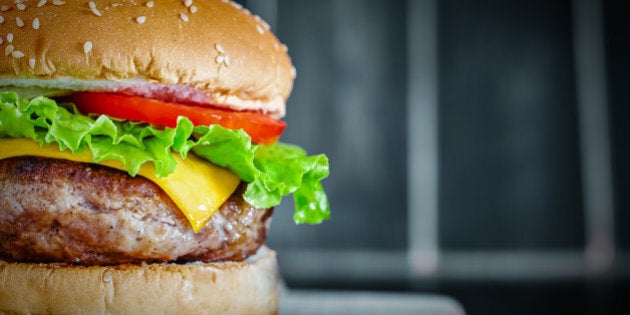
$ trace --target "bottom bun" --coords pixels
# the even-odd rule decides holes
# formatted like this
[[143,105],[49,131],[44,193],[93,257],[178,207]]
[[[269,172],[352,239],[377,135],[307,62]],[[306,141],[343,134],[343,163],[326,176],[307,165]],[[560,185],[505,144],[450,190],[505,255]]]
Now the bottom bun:
[[87,267],[52,264],[37,264],[0,262],[0,313],[19,314],[276,314],[278,309],[279,287],[279,279],[275,252],[263,246],[257,253],[243,262],[126,265],[110,266],[91,266]]

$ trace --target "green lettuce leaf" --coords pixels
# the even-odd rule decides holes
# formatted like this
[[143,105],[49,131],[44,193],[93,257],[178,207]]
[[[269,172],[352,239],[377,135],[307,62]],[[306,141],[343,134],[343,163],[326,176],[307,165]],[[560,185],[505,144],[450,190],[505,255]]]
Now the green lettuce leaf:
[[0,137],[29,138],[42,145],[57,144],[61,150],[69,150],[76,154],[90,149],[94,162],[106,160],[119,160],[131,176],[135,176],[143,163],[154,163],[157,177],[167,177],[177,166],[176,160],[172,157],[171,152],[176,152],[184,158],[190,152],[213,163],[230,169],[249,184],[243,198],[256,208],[269,208],[278,205],[283,197],[293,193],[295,205],[294,219],[296,223],[316,224],[330,217],[329,205],[321,181],[329,175],[328,159],[323,155],[308,156],[300,147],[279,143],[268,145],[253,144],[250,137],[241,130],[229,130],[218,125],[204,126],[194,126],[188,118],[180,117],[175,128],[157,128],[145,123],[113,119],[106,116],[82,115],[72,103],[58,103],[52,99],[40,96],[30,99],[20,97],[14,92],[0,92]]

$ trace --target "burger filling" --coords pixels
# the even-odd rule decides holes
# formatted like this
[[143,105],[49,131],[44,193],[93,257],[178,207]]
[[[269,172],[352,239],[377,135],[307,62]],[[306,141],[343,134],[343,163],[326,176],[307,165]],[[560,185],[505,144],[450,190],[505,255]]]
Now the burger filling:
[[329,207],[320,182],[328,175],[328,162],[324,155],[308,156],[301,148],[277,142],[285,124],[260,113],[227,111],[213,108],[170,103],[117,94],[85,93],[54,100],[43,96],[27,99],[14,92],[0,92],[0,99],[0,224],[0,258],[23,261],[50,261],[112,264],[142,261],[176,261],[241,259],[254,252],[264,241],[269,210],[278,204],[283,196],[293,194],[296,207],[294,218],[297,223],[318,223],[329,217]]

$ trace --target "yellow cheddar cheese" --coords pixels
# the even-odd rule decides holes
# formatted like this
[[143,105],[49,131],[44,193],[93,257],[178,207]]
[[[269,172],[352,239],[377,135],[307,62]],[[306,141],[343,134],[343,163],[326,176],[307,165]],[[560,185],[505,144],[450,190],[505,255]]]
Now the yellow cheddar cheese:
[[[212,216],[234,191],[240,182],[240,178],[229,170],[215,165],[190,154],[184,160],[178,154],[172,153],[178,164],[174,172],[165,178],[158,178],[155,173],[155,169],[152,163],[146,163],[141,166],[138,174],[154,182],[164,190],[184,214],[189,221],[194,231],[198,232],[209,220]],[[31,139],[19,138],[1,138],[0,143],[0,159],[21,156],[35,156],[68,160],[102,165],[121,170],[125,170],[121,162],[114,160],[101,161],[97,163],[92,161],[92,155],[88,150],[76,155],[69,151],[60,151],[57,145],[49,145],[42,147]]]

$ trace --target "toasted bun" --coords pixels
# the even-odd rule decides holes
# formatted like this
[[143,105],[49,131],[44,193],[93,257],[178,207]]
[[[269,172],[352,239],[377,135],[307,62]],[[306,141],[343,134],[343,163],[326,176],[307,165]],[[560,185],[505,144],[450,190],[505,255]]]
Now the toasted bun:
[[0,312],[23,314],[275,314],[278,308],[279,284],[275,252],[264,247],[257,253],[245,262],[207,263],[181,265],[169,264],[158,264],[105,267],[98,266],[88,267],[39,264],[11,263],[0,261]]
[[80,0],[65,0],[63,5],[50,0],[40,7],[41,0],[24,2],[20,7],[12,1],[7,11],[3,12],[2,36],[4,40],[0,47],[5,54],[0,56],[0,86],[37,87],[52,90],[95,90],[126,93],[159,99],[226,106],[239,110],[260,110],[278,118],[284,115],[285,102],[291,90],[295,73],[286,49],[270,31],[266,23],[235,3],[217,0],[195,1],[149,0],[86,1]]

